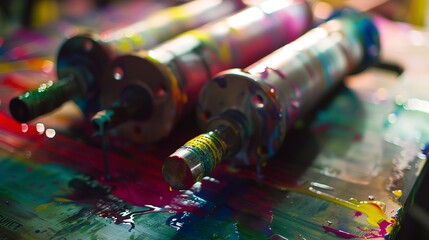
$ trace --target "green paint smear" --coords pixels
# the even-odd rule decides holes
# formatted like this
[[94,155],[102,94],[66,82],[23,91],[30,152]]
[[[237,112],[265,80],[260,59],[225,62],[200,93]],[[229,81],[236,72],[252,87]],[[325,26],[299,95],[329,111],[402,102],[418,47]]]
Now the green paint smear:
[[2,176],[0,179],[0,188],[4,194],[5,190],[8,194],[5,196],[13,200],[18,201],[22,204],[34,207],[52,200],[52,194],[56,195],[62,193],[65,185],[79,173],[67,167],[49,163],[41,164],[32,163],[25,160],[21,161],[11,158],[7,158],[0,161],[0,169],[2,169]]

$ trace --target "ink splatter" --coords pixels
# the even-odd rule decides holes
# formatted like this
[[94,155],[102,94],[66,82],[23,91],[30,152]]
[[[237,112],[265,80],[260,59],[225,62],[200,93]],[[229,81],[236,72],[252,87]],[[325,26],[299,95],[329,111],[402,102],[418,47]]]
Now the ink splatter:
[[135,228],[134,217],[146,214],[160,212],[171,212],[166,208],[157,207],[150,205],[144,205],[145,210],[135,211],[130,211],[132,206],[120,199],[112,195],[111,194],[111,188],[100,184],[96,181],[82,176],[82,177],[73,179],[69,182],[69,186],[73,189],[71,195],[60,197],[55,197],[53,201],[47,204],[42,204],[35,208],[36,211],[42,211],[48,208],[52,204],[78,204],[82,207],[76,214],[69,217],[65,222],[76,222],[83,218],[91,218],[95,216],[111,219],[114,224],[126,224],[130,225],[129,231]]
[[324,228],[326,232],[334,233],[337,237],[340,237],[346,239],[361,238],[361,237],[344,231],[327,226],[322,226],[323,230]]

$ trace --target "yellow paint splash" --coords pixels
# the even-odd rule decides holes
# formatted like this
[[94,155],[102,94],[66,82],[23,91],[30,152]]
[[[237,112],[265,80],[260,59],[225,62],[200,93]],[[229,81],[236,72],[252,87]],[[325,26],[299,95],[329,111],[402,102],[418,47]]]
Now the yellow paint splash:
[[402,195],[402,190],[393,190],[392,193],[398,198],[400,198]]
[[387,235],[391,232],[396,223],[396,219],[387,217],[384,211],[385,203],[378,201],[359,201],[353,198],[348,199],[350,200],[345,200],[323,192],[315,189],[306,185],[298,187],[288,187],[275,185],[274,187],[280,190],[288,191],[292,191],[315,197],[321,199],[325,200],[362,213],[367,216],[367,222],[371,225],[378,227],[384,231]]
[[131,36],[130,37],[130,38],[136,46],[144,46],[145,44],[145,42],[142,36],[138,35],[139,34],[135,34]]
[[45,203],[38,206],[34,208],[35,213],[36,212],[40,212],[48,208],[48,207],[51,203],[50,201],[49,203]]
[[210,49],[214,52],[216,53],[219,58],[220,62],[224,63],[227,67],[232,65],[233,57],[230,44],[226,40],[221,42],[217,42],[207,33],[203,31],[195,29],[188,32],[188,34],[190,34],[197,38],[202,42]]
[[124,38],[119,41],[118,46],[119,50],[122,51],[126,52],[127,51],[131,51],[133,46],[132,45],[128,38]]
[[189,19],[189,13],[186,8],[180,7],[171,7],[162,11],[158,14],[159,16],[165,19],[172,19],[177,21],[178,20],[184,20]]
[[350,197],[349,201],[335,197],[331,195],[314,189],[314,188],[310,187],[307,194],[342,206],[356,211],[364,213],[368,217],[367,219],[368,223],[374,226],[379,226],[379,223],[388,219],[383,209],[385,205],[383,202],[377,201],[359,201]]
[[56,197],[54,199],[55,202],[62,203],[68,202],[72,202],[74,201],[66,198]]
[[35,213],[36,212],[40,212],[45,210],[51,205],[55,203],[66,203],[73,202],[75,201],[65,198],[60,197],[56,197],[53,199],[54,200],[47,203],[41,204],[34,208]]

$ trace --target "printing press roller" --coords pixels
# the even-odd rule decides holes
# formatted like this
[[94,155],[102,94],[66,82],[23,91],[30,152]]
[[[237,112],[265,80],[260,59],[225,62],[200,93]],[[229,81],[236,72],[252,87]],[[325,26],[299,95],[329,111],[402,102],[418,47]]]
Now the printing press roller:
[[244,67],[266,55],[303,34],[312,25],[312,15],[310,7],[306,1],[296,0],[267,0],[251,6],[235,14],[184,33],[151,49],[119,57],[112,62],[110,76],[102,87],[101,96],[103,106],[107,108],[97,114],[92,120],[96,129],[111,129],[110,134],[142,144],[152,143],[167,137],[180,117],[190,112],[196,105],[198,94],[203,84],[220,71],[235,67]]
[[254,164],[259,168],[278,151],[285,137],[287,130],[302,116],[347,75],[362,71],[377,60],[380,48],[378,31],[370,18],[363,14],[350,9],[345,9],[334,14],[330,20],[311,30],[295,41],[279,49],[244,69],[232,69],[220,73],[212,80],[205,84],[200,94],[197,109],[198,122],[206,132],[185,143],[165,160],[163,166],[163,176],[172,188],[181,189],[187,188],[212,172],[221,161],[228,158],[240,159],[245,165]]

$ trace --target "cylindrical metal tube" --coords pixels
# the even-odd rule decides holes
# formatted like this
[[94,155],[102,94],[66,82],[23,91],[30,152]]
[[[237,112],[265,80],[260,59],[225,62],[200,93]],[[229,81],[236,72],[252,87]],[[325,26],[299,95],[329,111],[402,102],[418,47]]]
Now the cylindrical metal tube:
[[[241,152],[240,156],[246,156],[243,163],[260,165],[268,158],[272,157],[279,149],[285,137],[286,132],[295,121],[305,113],[331,89],[347,75],[364,69],[378,58],[380,46],[378,32],[370,18],[360,13],[348,9],[342,11],[330,20],[311,30],[295,41],[279,49],[243,70],[235,69],[222,72],[204,86],[199,96],[197,114],[199,122],[210,131],[215,131],[225,125],[222,115],[226,112],[236,111],[240,118],[226,120],[239,123],[241,134],[236,134],[236,142],[241,142],[241,148],[233,154]],[[188,158],[193,159],[193,165],[198,164],[197,158],[202,162],[206,161],[188,151],[194,146],[186,146],[179,154],[174,153],[164,162],[163,173],[166,180],[175,188],[189,187],[189,180],[183,183],[177,173],[182,174],[187,171],[192,172],[192,166],[185,167]],[[186,144],[191,145],[195,142],[199,142],[199,136]],[[208,144],[198,148],[208,151]],[[217,136],[216,141],[220,142],[225,140]],[[210,143],[210,138],[205,138],[204,143]],[[216,165],[219,161],[218,159],[211,164]],[[198,172],[207,172],[205,168]],[[181,169],[174,169],[179,165]],[[198,181],[200,177],[193,180]]]
[[136,50],[149,49],[166,40],[185,31],[202,25],[228,15],[241,9],[247,6],[240,0],[195,0],[188,3],[164,9],[157,12],[146,19],[122,28],[111,31],[105,31],[99,35],[99,39],[105,44],[107,44],[116,51],[122,52],[128,52],[132,50]]
[[133,115],[127,122],[117,126],[113,132],[126,139],[130,139],[139,143],[150,143],[166,137],[180,117],[195,107],[199,91],[205,82],[217,73],[232,67],[244,67],[248,65],[298,37],[307,30],[312,22],[312,16],[310,6],[303,0],[266,0],[223,19],[184,33],[148,51],[143,51],[119,57],[113,61],[110,77],[103,86],[101,93],[103,106],[110,108],[118,101],[122,101],[121,96],[127,87],[132,86],[144,89],[151,97],[150,103],[153,107],[149,117],[143,120],[136,119],[142,114],[146,115],[148,110],[142,108]]
[[[68,16],[46,24],[42,27],[20,30],[8,36],[4,36],[4,41],[0,50],[0,59],[3,61],[12,61],[38,57],[53,57],[65,39],[71,36],[88,31],[90,29],[97,29],[97,32],[110,32],[114,29],[119,29],[138,21],[140,21],[146,17],[151,13],[170,6],[177,5],[180,0],[130,0],[128,1],[118,1],[110,2],[108,5],[97,8],[84,13],[79,13],[78,16]],[[73,1],[71,5],[76,5]]]
[[55,109],[66,101],[73,99],[87,116],[91,116],[99,110],[99,89],[102,84],[102,78],[105,69],[113,58],[130,50],[150,48],[180,33],[199,26],[232,13],[244,7],[242,0],[196,0],[180,5],[164,9],[145,17],[145,19],[129,26],[111,31],[106,31],[100,34],[87,33],[75,36],[65,41],[60,48],[57,57],[57,71],[58,81],[54,84],[59,84],[71,74],[79,76],[75,79],[81,87],[73,89],[73,94],[67,94],[68,98],[56,98],[54,90],[37,95],[39,99],[44,97],[44,102],[57,101],[48,108],[41,105],[31,97],[39,90],[22,94],[28,96],[25,101],[19,102],[22,97],[17,97],[10,106],[12,114],[24,113],[14,117],[17,121],[26,122]]

